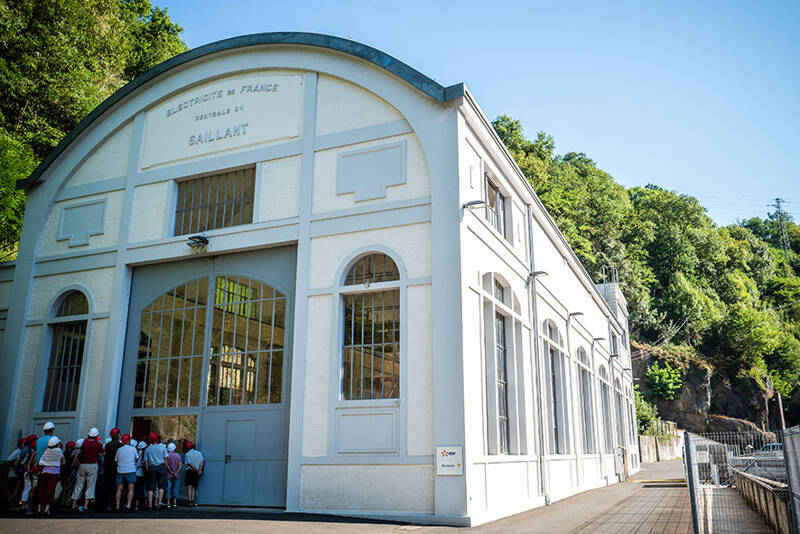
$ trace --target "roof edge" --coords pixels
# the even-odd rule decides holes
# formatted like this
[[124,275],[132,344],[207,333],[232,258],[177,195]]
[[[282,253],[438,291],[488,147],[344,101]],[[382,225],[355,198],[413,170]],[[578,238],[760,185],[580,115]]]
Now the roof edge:
[[224,51],[253,46],[277,44],[291,44],[323,48],[351,55],[367,61],[396,76],[434,100],[443,103],[464,96],[464,84],[460,83],[445,87],[403,62],[377,49],[355,41],[329,35],[303,32],[268,32],[234,37],[214,42],[195,48],[166,60],[138,76],[115,92],[95,108],[68,133],[27,178],[17,181],[16,189],[26,189],[39,182],[42,176],[49,167],[85,129],[112,107],[141,86],[172,69],[202,57]]

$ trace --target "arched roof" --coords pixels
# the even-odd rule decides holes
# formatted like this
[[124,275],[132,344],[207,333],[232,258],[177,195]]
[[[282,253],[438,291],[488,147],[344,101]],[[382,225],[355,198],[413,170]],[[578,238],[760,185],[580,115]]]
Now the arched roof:
[[71,143],[90,125],[113,106],[138,88],[171,69],[202,57],[224,51],[253,46],[272,45],[298,45],[328,49],[350,55],[365,60],[398,77],[427,96],[439,102],[446,102],[464,95],[464,84],[460,83],[445,87],[399,60],[381,51],[364,44],[351,40],[328,35],[302,32],[270,32],[235,37],[207,44],[176,56],[148,70],[115,92],[93,110],[73,129],[62,140],[27,178],[18,181],[16,185],[17,189],[26,189],[39,181],[46,170]]

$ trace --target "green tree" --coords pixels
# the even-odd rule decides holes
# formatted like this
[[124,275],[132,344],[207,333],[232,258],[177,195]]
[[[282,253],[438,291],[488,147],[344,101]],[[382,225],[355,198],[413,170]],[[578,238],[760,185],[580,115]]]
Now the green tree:
[[180,38],[182,28],[170,21],[165,9],[154,7],[146,0],[10,0],[0,3],[0,102],[0,162],[15,162],[2,170],[3,195],[0,199],[0,212],[5,216],[0,223],[0,247],[7,251],[15,249],[21,227],[21,214],[24,209],[24,193],[11,193],[15,181],[26,177],[40,160],[87,114],[112,93],[137,75],[187,48]]

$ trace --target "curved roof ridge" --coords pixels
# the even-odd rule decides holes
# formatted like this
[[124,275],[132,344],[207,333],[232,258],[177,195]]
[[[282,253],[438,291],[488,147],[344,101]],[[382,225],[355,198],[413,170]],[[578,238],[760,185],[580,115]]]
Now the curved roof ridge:
[[444,102],[464,96],[464,84],[460,83],[445,87],[403,62],[377,49],[355,41],[329,35],[303,32],[268,32],[234,37],[214,42],[195,48],[166,60],[138,76],[115,92],[95,108],[68,133],[27,178],[17,181],[16,189],[25,189],[37,183],[48,168],[85,129],[116,104],[138,88],[169,70],[199,58],[219,52],[243,47],[274,44],[291,44],[324,48],[348,54],[370,62],[403,80],[427,96],[439,102]]

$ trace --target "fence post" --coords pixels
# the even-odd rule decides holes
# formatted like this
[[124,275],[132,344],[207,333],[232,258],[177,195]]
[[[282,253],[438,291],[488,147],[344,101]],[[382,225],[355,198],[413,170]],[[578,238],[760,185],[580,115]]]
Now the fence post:
[[[796,447],[800,441],[798,434],[800,434],[800,426],[796,426],[789,429],[783,429],[779,432],[783,446],[784,463],[786,467],[789,503],[787,503],[790,510],[789,516],[792,520],[792,531],[796,534],[800,534],[800,486],[800,481],[797,476],[800,471],[797,458],[800,452],[800,447]],[[787,432],[790,436],[787,440]]]
[[687,482],[689,489],[691,509],[693,527],[695,534],[700,534],[700,532],[696,497],[697,489],[695,486],[696,482],[694,478],[693,463],[693,455],[691,449],[690,433],[688,431],[684,433],[684,457],[686,468],[686,472]]

